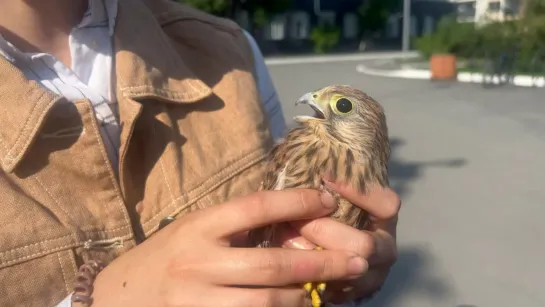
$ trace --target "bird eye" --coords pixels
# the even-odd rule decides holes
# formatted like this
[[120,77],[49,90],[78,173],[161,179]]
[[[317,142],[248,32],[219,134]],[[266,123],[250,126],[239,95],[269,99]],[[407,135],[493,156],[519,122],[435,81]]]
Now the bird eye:
[[353,108],[352,102],[349,100],[345,98],[340,98],[336,103],[336,109],[341,113],[346,113],[344,114],[351,112]]

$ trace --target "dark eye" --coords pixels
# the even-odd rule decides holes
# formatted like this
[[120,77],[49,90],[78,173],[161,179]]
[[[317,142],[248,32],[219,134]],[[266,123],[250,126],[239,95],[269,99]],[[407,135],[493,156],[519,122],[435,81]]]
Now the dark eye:
[[337,100],[336,105],[337,110],[341,113],[348,113],[351,111],[352,111],[353,106],[351,101],[345,98],[340,98],[342,99]]

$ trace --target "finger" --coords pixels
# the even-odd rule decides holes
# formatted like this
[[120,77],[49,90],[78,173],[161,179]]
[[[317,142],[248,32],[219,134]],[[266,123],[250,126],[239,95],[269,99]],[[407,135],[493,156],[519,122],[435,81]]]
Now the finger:
[[247,247],[248,245],[248,231],[244,231],[244,232],[237,233],[232,235],[230,238],[230,246],[233,247]]
[[344,251],[356,254],[366,259],[375,253],[375,238],[369,232],[361,231],[357,229],[330,218],[317,218],[319,219],[292,222],[291,224],[296,231],[315,244],[320,246],[326,249]]
[[[313,220],[299,221],[290,223],[292,227],[291,233],[301,234],[297,237],[293,236],[290,240],[285,242],[284,246],[292,248],[303,248],[300,246],[318,245],[326,249],[347,251],[348,252],[357,254],[367,259],[370,267],[378,265],[391,265],[397,260],[397,249],[395,237],[389,230],[377,229],[372,232],[359,230],[329,218],[320,218]],[[309,241],[313,243],[305,243]]]
[[239,248],[237,249],[230,249],[214,259],[216,261],[203,261],[201,268],[193,266],[193,270],[198,269],[204,276],[205,280],[210,280],[219,285],[238,285],[247,286],[251,285],[270,286],[283,286],[312,281],[335,280],[363,274],[367,269],[367,262],[362,258],[346,252],[329,250],[323,251],[316,251],[279,248]]
[[326,184],[352,203],[368,212],[373,216],[381,220],[388,220],[396,217],[399,211],[401,205],[401,201],[398,195],[391,189],[375,185],[369,185],[367,193],[359,193],[355,188],[345,184],[325,180]]
[[[334,210],[336,203],[333,197],[328,193],[310,189],[290,189],[292,190],[274,191],[266,191],[254,193],[218,206],[199,211],[205,216],[199,220],[199,228],[216,237],[226,237],[241,232],[267,225],[286,221],[315,218],[326,215]],[[202,213],[207,210],[206,214]]]
[[295,229],[288,223],[282,223],[277,226],[275,235],[278,241],[279,245],[283,247],[290,248],[303,249],[310,250],[315,249],[316,245],[303,236]]
[[194,306],[197,300],[199,306],[211,306],[234,307],[273,306],[277,307],[292,306],[305,306],[305,293],[303,289],[291,288],[258,288],[254,289],[234,287],[221,287],[209,288],[203,286],[191,292],[191,296],[181,297],[175,303],[176,306]]
[[380,229],[373,232],[368,232],[369,235],[373,237],[375,244],[375,251],[367,259],[370,267],[381,266],[388,267],[394,264],[397,260],[398,254],[395,236],[391,232]]

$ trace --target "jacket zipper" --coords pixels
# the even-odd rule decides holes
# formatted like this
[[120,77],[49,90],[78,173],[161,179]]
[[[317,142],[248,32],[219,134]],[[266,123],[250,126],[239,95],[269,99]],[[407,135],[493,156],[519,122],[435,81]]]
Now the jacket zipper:
[[102,249],[103,250],[113,249],[122,247],[124,242],[122,238],[113,238],[115,239],[96,241],[89,240],[85,242],[84,241],[83,248],[86,250]]

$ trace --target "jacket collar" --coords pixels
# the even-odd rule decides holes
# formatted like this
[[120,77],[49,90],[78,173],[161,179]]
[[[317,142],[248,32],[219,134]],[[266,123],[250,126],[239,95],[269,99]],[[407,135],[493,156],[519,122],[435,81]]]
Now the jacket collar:
[[[116,26],[115,45],[118,93],[124,97],[137,98],[158,98],[168,102],[183,103],[191,103],[202,99],[212,94],[212,89],[199,79],[184,62],[179,54],[184,54],[184,47],[177,46],[182,49],[175,50],[170,40],[162,30],[161,26],[152,12],[141,0],[124,0],[119,2],[118,17]],[[157,16],[163,13],[155,11]]]
[[[118,2],[118,9],[114,37],[117,97],[131,99],[152,98],[171,103],[193,103],[211,95],[213,90],[199,79],[184,62],[179,54],[184,54],[184,47],[179,45],[176,51],[152,12],[141,0],[123,0]],[[0,165],[5,172],[12,172],[22,159],[36,137],[48,112],[55,103],[63,98],[28,79],[4,57],[0,56]]]

